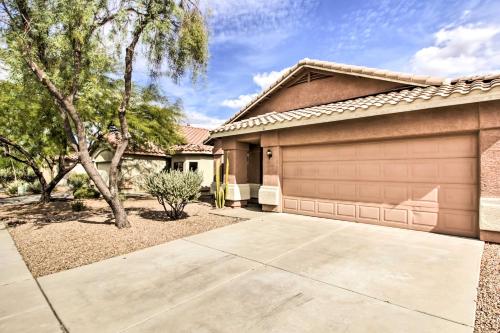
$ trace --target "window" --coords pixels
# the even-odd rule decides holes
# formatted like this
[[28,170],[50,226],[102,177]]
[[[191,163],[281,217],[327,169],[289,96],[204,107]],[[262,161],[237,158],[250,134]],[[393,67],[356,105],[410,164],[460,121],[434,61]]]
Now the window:
[[173,168],[174,170],[183,171],[183,162],[174,162],[173,164]]
[[189,162],[189,170],[192,171],[197,171],[198,169],[198,162]]

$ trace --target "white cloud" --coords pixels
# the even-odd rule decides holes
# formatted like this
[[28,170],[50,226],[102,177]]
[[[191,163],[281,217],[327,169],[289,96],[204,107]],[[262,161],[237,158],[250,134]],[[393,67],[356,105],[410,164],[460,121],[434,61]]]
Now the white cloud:
[[240,109],[247,105],[252,100],[259,94],[255,93],[253,94],[241,95],[237,98],[233,99],[226,99],[222,101],[221,105],[224,106],[235,109]]
[[253,81],[263,90],[270,86],[280,78],[289,68],[286,68],[280,71],[274,71],[255,74],[253,77]]
[[[266,89],[279,79],[285,72],[289,70],[289,67],[288,67],[280,71],[274,71],[259,73],[253,75],[253,82],[262,90]],[[224,106],[235,109],[241,109],[247,105],[255,98],[260,94],[258,93],[253,93],[251,94],[241,95],[236,98],[232,99],[226,99],[222,101],[221,105]]]
[[472,25],[463,25],[455,27],[442,29],[434,34],[434,45],[429,47],[423,48],[416,52],[411,61],[411,65],[414,72],[432,75],[454,76],[490,72],[495,72],[500,70],[500,25],[490,25],[486,26]]
[[[299,29],[309,22],[306,13],[317,5],[317,0],[269,0],[265,1],[259,0],[205,0],[201,2],[202,10],[210,12],[209,20],[212,31],[211,43],[224,43],[229,41],[236,42],[254,42],[259,45],[258,41],[272,34],[280,36],[280,40],[287,38],[295,29]],[[265,45],[260,44],[261,47]]]
[[184,122],[194,127],[198,127],[210,129],[214,129],[224,123],[224,119],[212,117],[196,111],[186,111],[185,114],[186,118]]

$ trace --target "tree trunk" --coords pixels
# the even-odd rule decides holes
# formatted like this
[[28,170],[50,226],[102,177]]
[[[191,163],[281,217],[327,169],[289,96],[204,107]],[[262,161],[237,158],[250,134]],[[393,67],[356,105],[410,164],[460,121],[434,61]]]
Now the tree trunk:
[[47,203],[51,201],[51,194],[59,182],[63,179],[65,175],[73,169],[76,165],[76,163],[75,163],[66,168],[64,166],[60,166],[56,175],[47,185],[45,182],[45,187],[41,182],[42,186],[42,190],[41,195],[39,202],[40,203]]
[[115,219],[115,223],[116,227],[121,228],[126,228],[130,227],[130,224],[127,218],[127,214],[117,194],[115,196],[109,204],[111,206]]
[[91,180],[92,180],[103,197],[103,198],[111,208],[115,219],[115,223],[116,227],[120,228],[131,227],[127,219],[127,215],[122,203],[119,199],[118,192],[107,186],[98,171],[94,164],[93,164],[86,146],[80,145],[81,149],[79,153],[81,163],[88,175]]

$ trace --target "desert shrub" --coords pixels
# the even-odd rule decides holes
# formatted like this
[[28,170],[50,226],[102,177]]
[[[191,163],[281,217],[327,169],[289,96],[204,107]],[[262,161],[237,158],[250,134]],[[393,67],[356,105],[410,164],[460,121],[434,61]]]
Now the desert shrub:
[[99,198],[100,194],[98,191],[93,188],[89,186],[82,186],[73,192],[73,195],[75,199],[93,199]]
[[32,169],[25,169],[23,173],[19,176],[20,179],[28,183],[31,183],[37,180],[38,178]]
[[14,174],[12,170],[13,169],[0,169],[0,185],[4,187],[6,187],[12,182],[15,180]]
[[75,191],[85,186],[90,188],[90,179],[87,174],[81,173],[73,173],[68,177],[67,181],[68,185],[72,190],[73,191]]
[[33,182],[37,180],[37,178],[33,171],[30,169],[17,169],[16,171],[16,175],[14,175],[14,172],[12,168],[7,168],[5,169],[0,169],[0,185],[4,187],[6,187],[11,183],[18,179],[18,181],[23,181],[29,183]]
[[85,210],[87,208],[85,204],[82,200],[77,200],[71,203],[71,207],[72,211],[79,212]]
[[163,207],[169,218],[176,220],[183,216],[184,209],[187,204],[198,199],[200,195],[200,189],[202,181],[202,177],[201,173],[193,171],[185,172],[174,170],[167,172],[151,173],[143,178],[142,187],[150,194],[156,198]]
[[39,194],[42,192],[42,188],[41,184],[39,180],[36,180],[28,184],[27,189],[27,191],[35,194]]
[[67,182],[69,186],[73,193],[74,198],[81,199],[86,199],[99,198],[100,194],[96,189],[92,187],[90,180],[87,174],[81,173],[74,173],[69,176]]
[[10,195],[14,195],[23,194],[27,191],[28,185],[29,184],[23,181],[19,180],[17,181],[11,182],[7,187],[7,193]]

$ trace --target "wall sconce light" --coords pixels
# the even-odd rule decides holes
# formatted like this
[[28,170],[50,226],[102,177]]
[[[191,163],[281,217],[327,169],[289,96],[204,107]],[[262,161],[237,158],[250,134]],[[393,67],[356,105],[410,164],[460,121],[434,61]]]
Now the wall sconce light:
[[266,153],[266,154],[270,160],[272,157],[272,150],[270,149],[268,149]]

